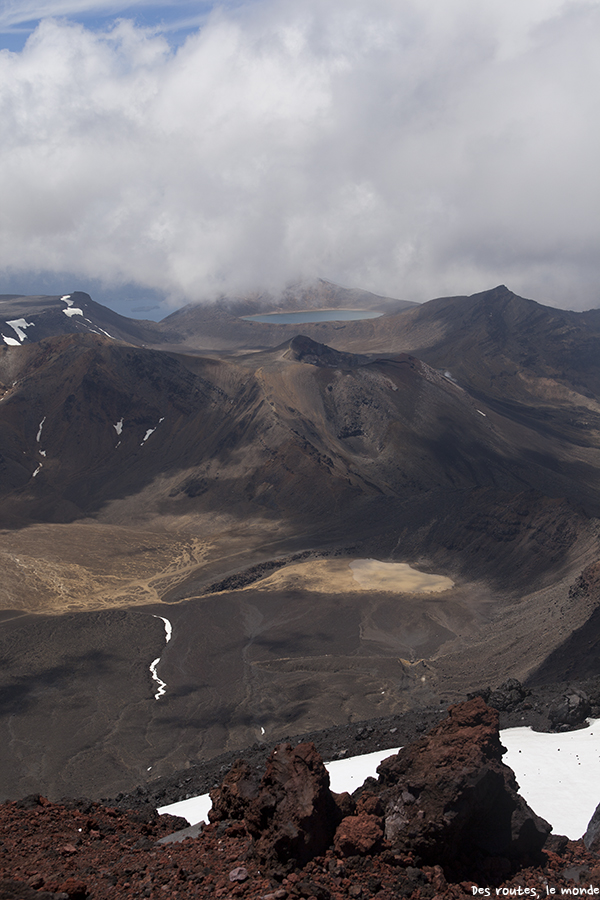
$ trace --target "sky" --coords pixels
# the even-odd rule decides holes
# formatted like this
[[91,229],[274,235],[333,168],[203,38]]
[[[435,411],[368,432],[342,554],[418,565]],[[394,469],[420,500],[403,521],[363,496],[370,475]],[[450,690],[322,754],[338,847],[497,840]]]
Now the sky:
[[316,277],[419,303],[436,296],[474,293],[503,283],[516,293],[556,307],[580,309],[600,306],[600,0],[251,0],[121,4],[113,0],[0,0],[0,181],[0,293],[68,293],[79,289],[127,314],[135,315],[257,290],[277,291],[287,284]]

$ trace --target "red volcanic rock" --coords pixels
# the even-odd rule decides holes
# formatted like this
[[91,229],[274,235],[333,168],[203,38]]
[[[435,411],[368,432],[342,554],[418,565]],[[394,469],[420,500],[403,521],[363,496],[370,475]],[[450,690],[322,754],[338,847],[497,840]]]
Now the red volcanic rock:
[[249,803],[258,796],[260,785],[260,777],[251,770],[244,760],[237,759],[219,786],[210,791],[212,807],[208,814],[209,822],[244,819]]
[[356,810],[356,803],[350,794],[347,792],[338,793],[332,792],[333,797],[339,813],[339,819],[341,819],[355,814]]
[[384,818],[385,808],[380,798],[369,792],[364,792],[360,797],[355,805],[355,809],[345,815],[337,829],[334,840],[334,848],[339,855],[344,856],[365,855],[375,853],[382,849],[384,832]]
[[382,762],[378,769],[381,799],[385,802],[385,836],[397,852],[414,854],[424,863],[441,863],[485,855],[512,858],[534,857],[538,855],[551,829],[550,825],[534,813],[520,796],[514,774],[501,760],[504,750],[500,742],[497,711],[487,706],[481,697],[450,708],[448,717],[425,737]]
[[292,859],[302,866],[315,856],[324,852],[331,844],[340,816],[329,786],[329,775],[313,743],[303,743],[294,748],[289,744],[279,744],[269,758],[258,796],[249,804],[245,817],[246,828],[254,838],[254,848],[260,860],[287,862]]
[[334,839],[334,849],[341,856],[368,855],[381,849],[384,832],[382,819],[377,816],[363,813],[358,815],[345,817],[338,827]]
[[[514,799],[514,775],[503,766],[495,713],[478,700],[451,709],[449,718],[424,739],[381,765],[379,785],[371,781],[358,797],[343,799],[348,813],[341,822],[320,758],[311,744],[282,745],[274,750],[261,783],[247,766],[237,763],[217,794],[222,815],[229,809],[238,819],[221,818],[180,843],[160,844],[156,841],[183,826],[179,818],[157,815],[154,810],[121,811],[84,800],[62,806],[33,795],[24,801],[0,804],[0,900],[159,900],[307,900],[397,900],[461,900],[475,896],[545,896],[544,884],[553,886],[558,896],[566,886],[600,884],[600,859],[581,842],[562,841],[542,855],[539,866],[527,865],[527,857],[486,849],[495,826],[505,838],[508,823],[512,848],[537,847],[546,825]],[[406,820],[397,827],[392,848],[383,838],[383,826],[398,825],[399,810]],[[268,854],[269,841],[277,852]]]
[[67,880],[51,885],[55,890],[55,896],[62,894],[67,896],[69,900],[85,900],[89,895],[88,887],[83,881],[72,878],[65,879]]

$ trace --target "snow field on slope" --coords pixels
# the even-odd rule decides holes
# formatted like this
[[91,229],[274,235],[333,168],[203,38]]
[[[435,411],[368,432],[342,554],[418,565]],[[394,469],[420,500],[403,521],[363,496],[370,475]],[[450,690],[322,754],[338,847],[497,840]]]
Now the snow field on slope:
[[[502,759],[515,773],[521,794],[536,813],[552,824],[554,833],[563,834],[574,840],[582,837],[600,799],[600,792],[596,793],[591,787],[600,783],[600,720],[591,720],[588,728],[560,734],[537,733],[526,727],[501,730],[501,741],[508,751]],[[395,748],[326,763],[332,790],[337,793],[345,791],[352,793],[368,776],[377,777],[376,770],[382,760],[399,751]],[[158,812],[182,816],[192,825],[206,820],[212,804],[208,793],[160,807]]]

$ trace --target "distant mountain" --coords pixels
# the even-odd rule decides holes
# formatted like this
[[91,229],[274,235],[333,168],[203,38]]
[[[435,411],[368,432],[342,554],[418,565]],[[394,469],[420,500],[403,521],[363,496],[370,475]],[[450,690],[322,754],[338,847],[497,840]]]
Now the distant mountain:
[[14,346],[63,334],[97,334],[118,340],[138,343],[155,342],[163,332],[158,331],[153,322],[132,319],[120,315],[94,301],[84,292],[75,291],[61,296],[34,296],[0,295],[0,342],[8,346]]
[[[503,285],[492,290],[466,297],[443,298],[420,305],[388,320],[385,341],[395,349],[409,350],[435,367],[448,366],[458,380],[465,380],[473,387],[502,394],[515,375],[510,391],[514,394],[521,372],[570,384],[592,397],[600,395],[600,319],[595,311],[579,313],[551,308],[517,296]],[[522,384],[523,392],[527,394],[527,386]]]
[[147,514],[158,509],[167,517],[226,509],[240,517],[256,512],[292,527],[335,528],[346,540],[354,540],[372,518],[376,530],[389,527],[401,508],[404,527],[419,523],[433,501],[438,507],[437,519],[458,532],[484,506],[506,505],[526,491],[536,491],[540,497],[567,498],[595,515],[600,513],[600,451],[575,425],[569,430],[555,409],[564,432],[554,434],[523,418],[522,410],[492,408],[424,362],[405,354],[369,357],[340,352],[301,336],[273,350],[241,357],[237,363],[128,346],[98,335],[67,335],[0,350],[0,428],[2,520],[10,526],[31,521],[69,521],[94,514],[114,500],[126,505],[142,491]]
[[[275,346],[297,334],[297,326],[262,324],[244,320],[243,316],[285,310],[340,309],[376,310],[382,313],[413,307],[414,303],[380,296],[361,290],[341,287],[319,278],[316,282],[302,283],[288,288],[279,294],[257,292],[243,296],[223,297],[209,303],[188,305],[169,315],[159,323],[122,316],[92,300],[88,294],[78,291],[61,296],[36,296],[0,295],[0,342],[11,346],[61,334],[84,333],[100,334],[140,346],[150,346],[167,349],[174,346],[189,350],[232,350],[247,348]],[[306,326],[312,335],[313,326]]]
[[[364,290],[345,288],[321,279],[312,282],[294,285],[279,293],[257,292],[241,296],[223,297],[213,303],[188,305],[166,317],[160,324],[169,341],[179,341],[186,349],[223,350],[248,349],[274,347],[298,334],[298,326],[247,321],[242,317],[265,313],[287,311],[354,309],[390,313],[416,306],[413,302],[380,296]],[[344,325],[342,320],[313,324],[307,323],[302,326],[304,333],[316,340],[326,341]]]
[[[283,297],[223,298],[213,306],[186,307],[159,323],[139,322],[110,312],[79,292],[59,297],[0,297],[0,698],[0,796],[18,792],[117,791],[186,767],[191,761],[268,739],[439,704],[483,686],[571,672],[570,648],[583,655],[599,629],[598,526],[600,510],[600,316],[549,309],[503,288],[411,306],[321,283]],[[408,564],[454,583],[437,596],[392,587],[355,588],[350,561]],[[297,325],[245,322],[240,316],[276,308],[284,301],[296,306],[359,306],[383,312],[378,319]],[[577,671],[600,676],[600,666],[593,656]],[[167,691],[156,700],[156,671]],[[162,617],[173,627],[168,646]]]

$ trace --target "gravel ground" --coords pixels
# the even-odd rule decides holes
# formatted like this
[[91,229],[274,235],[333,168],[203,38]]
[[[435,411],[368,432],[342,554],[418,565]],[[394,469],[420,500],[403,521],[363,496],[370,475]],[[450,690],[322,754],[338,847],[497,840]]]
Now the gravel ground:
[[[395,716],[390,716],[300,735],[289,735],[289,742],[294,744],[304,741],[312,741],[325,761],[343,758],[406,745],[431,729],[447,715],[447,703],[434,707],[426,707]],[[271,744],[257,742],[242,751],[232,751],[193,765],[184,770],[137,787],[133,792],[120,794],[112,798],[101,798],[102,803],[124,809],[162,806],[207,792],[219,784],[235,760],[242,756],[252,768],[262,771],[272,748]],[[567,693],[582,692],[589,700],[589,716],[600,719],[600,677],[586,681],[554,684],[530,689],[523,687],[502,690],[507,684],[518,685],[518,682],[510,682],[486,696],[486,691],[481,692],[489,703],[500,710],[500,729],[530,725],[534,730],[542,732],[572,730],[576,726],[564,724],[554,727],[549,714]],[[469,698],[457,697],[456,703]],[[501,709],[502,704],[509,708]]]

